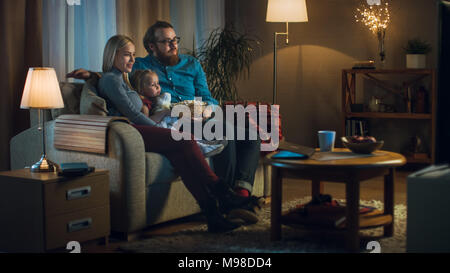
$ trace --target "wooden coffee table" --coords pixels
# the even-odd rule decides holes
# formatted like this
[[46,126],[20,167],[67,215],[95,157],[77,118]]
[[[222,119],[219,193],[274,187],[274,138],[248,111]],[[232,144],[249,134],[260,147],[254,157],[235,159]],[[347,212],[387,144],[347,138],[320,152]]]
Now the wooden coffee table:
[[[300,160],[289,160],[273,159],[272,157],[276,152],[267,155],[265,159],[265,164],[272,166],[271,193],[272,197],[271,204],[271,240],[281,240],[281,215],[282,193],[282,178],[295,178],[306,179],[312,181],[312,196],[317,196],[323,192],[323,186],[321,181],[345,183],[347,208],[346,221],[347,246],[350,251],[359,251],[360,245],[359,235],[360,225],[359,212],[360,190],[360,182],[379,176],[384,176],[384,213],[381,217],[391,216],[390,220],[382,224],[384,227],[384,236],[392,236],[394,224],[394,177],[395,167],[401,166],[406,163],[405,157],[397,153],[386,151],[376,151],[373,156],[368,157],[323,161],[319,161],[314,159]],[[339,148],[335,148],[334,152],[351,152],[347,149]],[[365,229],[371,226],[364,226]],[[315,158],[316,154],[311,158]]]

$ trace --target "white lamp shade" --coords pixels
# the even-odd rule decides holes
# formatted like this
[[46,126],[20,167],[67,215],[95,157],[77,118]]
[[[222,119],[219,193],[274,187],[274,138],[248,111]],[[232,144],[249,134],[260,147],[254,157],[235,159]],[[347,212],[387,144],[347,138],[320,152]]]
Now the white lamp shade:
[[268,0],[266,20],[268,22],[307,22],[308,20],[306,4],[305,0]]
[[40,68],[29,68],[21,101],[20,108],[24,109],[33,108],[46,109],[63,108],[64,106],[58,81],[55,70],[52,68]]

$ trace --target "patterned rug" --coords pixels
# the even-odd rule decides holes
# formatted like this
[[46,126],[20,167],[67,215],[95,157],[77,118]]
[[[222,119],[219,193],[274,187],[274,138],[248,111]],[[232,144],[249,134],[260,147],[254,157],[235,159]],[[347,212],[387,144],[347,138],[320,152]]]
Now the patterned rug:
[[[119,249],[126,252],[141,253],[345,253],[345,237],[343,232],[296,229],[286,226],[282,226],[282,241],[270,242],[270,206],[262,209],[259,214],[260,220],[257,224],[242,227],[224,234],[212,234],[207,232],[206,224],[200,224],[192,228],[167,235],[159,235],[150,238],[121,245]],[[361,238],[360,252],[371,252],[372,248],[368,247],[369,241],[378,241],[381,253],[400,253],[406,251],[406,207],[402,205],[395,205],[395,213],[394,237],[383,237],[383,227],[360,231]],[[283,204],[283,211],[291,209],[297,205],[308,202],[311,198],[307,197]],[[383,210],[383,202],[373,200],[371,201],[361,201],[361,204]]]

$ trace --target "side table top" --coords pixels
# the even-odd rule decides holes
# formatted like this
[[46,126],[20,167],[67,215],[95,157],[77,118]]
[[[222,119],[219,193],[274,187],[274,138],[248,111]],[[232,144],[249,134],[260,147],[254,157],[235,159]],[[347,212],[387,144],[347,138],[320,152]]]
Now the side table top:
[[[3,177],[10,177],[20,179],[27,182],[34,182],[38,181],[44,183],[50,183],[59,181],[65,179],[64,177],[58,175],[58,173],[52,172],[39,172],[35,173],[31,172],[29,168],[24,169],[20,169],[8,171],[0,172],[0,183]],[[77,176],[80,177],[92,176],[106,173],[109,170],[97,169],[92,172],[82,176]]]
[[[357,168],[380,167],[394,167],[406,164],[406,159],[403,155],[393,152],[382,150],[374,152],[371,156],[353,158],[349,158],[333,160],[316,160],[314,159],[316,155],[320,154],[320,152],[316,152],[312,157],[304,160],[273,159],[272,156],[278,152],[269,153],[265,158],[265,163],[277,167],[295,169],[299,169],[307,167],[342,167]],[[352,153],[347,148],[335,148],[333,152],[348,152],[350,156]]]

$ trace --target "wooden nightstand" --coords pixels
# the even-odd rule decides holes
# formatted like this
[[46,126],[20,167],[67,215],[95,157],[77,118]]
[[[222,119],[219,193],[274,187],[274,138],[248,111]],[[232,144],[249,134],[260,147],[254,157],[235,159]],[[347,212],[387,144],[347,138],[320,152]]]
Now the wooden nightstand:
[[66,246],[69,241],[76,241],[81,242],[98,238],[103,238],[107,244],[110,231],[109,186],[109,175],[107,170],[98,170],[84,176],[70,178],[60,177],[55,173],[31,173],[29,169],[0,172],[0,252],[41,252]]

